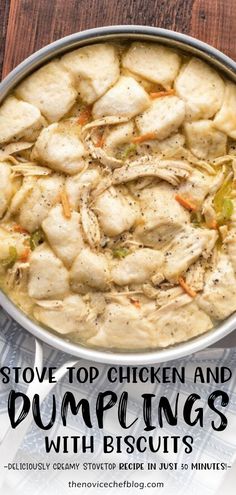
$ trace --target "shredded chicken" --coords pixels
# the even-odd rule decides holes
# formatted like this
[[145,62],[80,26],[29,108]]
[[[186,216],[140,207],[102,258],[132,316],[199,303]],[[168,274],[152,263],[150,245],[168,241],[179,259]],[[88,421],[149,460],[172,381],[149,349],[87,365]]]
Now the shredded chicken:
[[21,142],[16,142],[10,143],[4,146],[0,149],[0,158],[1,158],[5,159],[14,154],[16,154],[22,151],[32,148],[33,144],[32,142],[28,142],[20,141]]
[[82,197],[82,203],[80,211],[81,215],[81,221],[84,234],[85,238],[89,245],[93,248],[99,246],[101,238],[99,225],[98,220],[94,212],[89,206],[88,202],[89,198],[86,190]]
[[99,181],[100,177],[99,172],[97,168],[93,168],[87,169],[87,166],[82,172],[78,174],[71,177],[67,177],[65,184],[65,190],[69,199],[70,204],[73,209],[77,210],[79,207],[84,191],[92,191],[97,185]]
[[12,269],[9,270],[7,281],[8,286],[12,289],[16,289],[15,288],[24,290],[26,285],[28,284],[29,271],[30,263],[28,262],[16,262]]
[[52,171],[48,168],[37,165],[36,166],[34,162],[31,162],[27,163],[21,163],[13,166],[12,169],[12,173],[13,177],[20,176],[25,176],[23,177],[32,176],[46,176],[50,175]]
[[123,161],[114,157],[114,156],[110,155],[103,149],[99,146],[96,145],[93,140],[93,136],[94,132],[88,132],[85,138],[84,143],[92,157],[100,162],[105,166],[111,167],[112,169],[121,166],[123,163]]
[[205,259],[201,258],[191,265],[186,273],[186,281],[189,286],[196,292],[202,291],[204,287],[205,277],[205,272],[207,267],[207,263]]
[[190,171],[192,170],[190,165],[184,161],[172,160],[162,160],[148,159],[143,158],[138,162],[132,162],[129,166],[125,166],[120,168],[113,173],[113,184],[119,184],[131,181],[137,180],[137,179],[149,176],[153,176],[166,181],[175,186],[179,184],[181,180],[186,179],[189,175]]
[[166,278],[170,281],[176,281],[180,275],[185,272],[190,266],[193,263],[202,255],[206,257],[210,254],[214,246],[218,236],[217,232],[213,230],[203,229],[198,229],[188,226],[183,229],[183,230],[176,234],[174,238],[165,250],[165,267],[164,271]]

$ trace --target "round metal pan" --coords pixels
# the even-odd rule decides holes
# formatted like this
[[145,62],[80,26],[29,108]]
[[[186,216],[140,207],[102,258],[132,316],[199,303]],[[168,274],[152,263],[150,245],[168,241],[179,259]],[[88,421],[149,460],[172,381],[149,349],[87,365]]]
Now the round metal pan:
[[[0,103],[6,96],[20,81],[36,69],[54,57],[71,50],[85,45],[103,41],[132,40],[156,41],[182,50],[189,54],[193,54],[205,60],[232,80],[236,82],[236,63],[221,52],[207,44],[186,35],[165,29],[143,26],[114,26],[92,29],[73,34],[46,46],[29,57],[14,69],[0,84]],[[236,327],[236,316],[233,315],[205,334],[192,339],[184,343],[180,343],[169,348],[138,352],[119,352],[104,350],[95,350],[69,341],[59,337],[31,319],[22,312],[4,293],[0,291],[0,304],[15,320],[34,336],[52,346],[71,355],[97,362],[130,365],[158,363],[180,358],[196,352],[213,344],[233,331]]]

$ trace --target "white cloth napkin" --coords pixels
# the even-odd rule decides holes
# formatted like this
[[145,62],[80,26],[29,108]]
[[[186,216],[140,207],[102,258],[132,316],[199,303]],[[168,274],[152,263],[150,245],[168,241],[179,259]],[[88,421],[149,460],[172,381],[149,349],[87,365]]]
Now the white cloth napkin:
[[[59,407],[65,391],[71,390],[77,399],[85,397],[94,405],[99,391],[113,390],[119,395],[126,390],[130,395],[128,414],[130,420],[140,417],[132,429],[125,431],[118,425],[116,408],[107,414],[104,431],[94,426],[92,431],[86,428],[80,414],[78,416],[68,415],[68,426],[63,428],[59,416],[49,436],[54,439],[57,435],[94,435],[97,448],[94,454],[45,454],[44,441],[45,433],[32,423],[18,451],[14,462],[39,463],[81,463],[87,462],[100,463],[132,463],[163,462],[177,462],[179,467],[182,464],[223,462],[231,466],[236,455],[236,349],[210,349],[172,363],[164,363],[160,366],[186,366],[186,384],[112,384],[107,381],[106,375],[107,365],[95,364],[100,370],[99,379],[93,384],[68,384],[68,376],[61,380],[54,388]],[[216,493],[223,481],[226,471],[198,470],[168,470],[164,472],[156,471],[108,471],[58,470],[54,470],[50,467],[49,471],[16,471],[5,471],[5,485],[2,493],[6,495],[10,494],[39,495],[70,494],[125,493],[135,495],[139,493],[150,495],[160,492],[166,495],[202,495],[212,495]],[[150,393],[167,396],[171,402],[178,391],[180,395],[180,403],[191,393],[197,393],[201,396],[204,407],[204,428],[191,428],[185,424],[181,415],[176,428],[166,425],[162,430],[158,429],[146,435],[194,435],[194,448],[192,454],[185,454],[183,447],[178,454],[104,454],[102,447],[102,435],[133,435],[137,437],[144,435],[141,408],[141,394]],[[9,317],[4,311],[0,309],[0,366],[33,366],[35,349],[34,338]],[[214,432],[210,426],[214,414],[207,407],[207,399],[210,393],[220,387],[230,395],[230,404],[227,409],[228,427],[222,432]],[[207,384],[194,384],[192,378],[196,366],[206,367],[227,366],[233,371],[233,378],[225,385]],[[9,425],[9,421],[6,409],[9,390],[13,389],[26,392],[27,386],[23,384],[16,385],[12,382],[8,384],[0,384],[0,443]],[[106,489],[85,487],[78,489],[68,488],[68,482],[73,480],[79,482],[104,482],[114,480],[118,482],[127,481],[140,482],[139,486]],[[60,366],[68,361],[68,356],[43,344],[45,366]],[[43,406],[43,415],[45,422],[51,413],[51,395],[45,399]],[[142,488],[142,483],[151,482],[163,482],[165,486],[161,489],[156,487]],[[79,366],[93,366],[87,361],[79,360]],[[7,459],[0,459],[1,470]],[[154,406],[153,418],[157,413]],[[95,413],[91,419],[95,423]]]

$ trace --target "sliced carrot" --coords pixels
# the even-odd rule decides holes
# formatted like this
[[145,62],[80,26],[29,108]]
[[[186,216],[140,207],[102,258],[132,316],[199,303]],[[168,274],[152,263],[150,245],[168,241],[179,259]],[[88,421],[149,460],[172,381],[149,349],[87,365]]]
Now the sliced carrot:
[[171,89],[166,91],[152,92],[150,93],[150,97],[153,99],[162,97],[175,95],[175,90],[173,89]]
[[197,293],[192,289],[189,286],[186,282],[183,277],[180,276],[178,279],[179,284],[187,294],[193,298],[196,297]]
[[141,307],[141,305],[139,301],[132,298],[130,298],[131,303],[138,309],[142,308]]
[[148,133],[135,137],[134,139],[133,137],[132,143],[138,144],[149,140],[153,140],[156,139],[156,134],[152,132],[149,133]]
[[63,213],[65,217],[65,218],[70,219],[71,217],[71,209],[67,193],[66,193],[65,189],[61,192],[60,196],[61,202],[63,209]]
[[80,114],[78,118],[77,123],[80,125],[84,125],[89,122],[90,118],[91,118],[92,110],[92,105],[89,105],[83,109]]
[[195,205],[190,201],[182,197],[181,195],[177,194],[175,197],[176,201],[185,208],[191,211],[197,211],[197,206]]
[[21,226],[22,225],[17,224],[16,223],[13,227],[14,232],[16,232],[24,234],[28,234],[28,231]]
[[52,202],[53,205],[55,205],[59,203],[61,203],[61,193],[58,193],[54,198]]
[[27,246],[23,252],[19,259],[22,262],[27,262],[31,251],[29,247]]
[[98,147],[102,148],[104,145],[105,140],[104,133],[102,134],[98,137],[98,139],[95,145],[97,147]]

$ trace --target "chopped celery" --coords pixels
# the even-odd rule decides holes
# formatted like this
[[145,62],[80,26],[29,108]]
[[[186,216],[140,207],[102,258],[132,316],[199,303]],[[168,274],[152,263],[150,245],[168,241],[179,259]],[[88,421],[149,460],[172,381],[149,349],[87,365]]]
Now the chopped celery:
[[232,192],[233,184],[232,180],[231,180],[224,182],[215,195],[214,202],[214,206],[217,216],[217,221],[218,225],[222,225],[230,219],[232,215],[234,209],[232,200],[230,198]]
[[204,223],[204,219],[200,211],[195,211],[197,212],[192,212],[191,215],[190,219],[194,226],[202,226]]
[[124,159],[126,159],[131,155],[136,152],[137,148],[136,144],[133,143],[131,144],[124,150],[124,154],[123,155]]
[[232,200],[228,198],[224,198],[222,208],[222,216],[227,220],[229,220],[231,217],[234,209]]
[[232,192],[232,190],[233,184],[231,179],[230,181],[224,182],[215,195],[214,200],[214,206],[216,213],[217,213],[221,214],[223,203],[223,202],[225,198],[230,196]]
[[137,145],[133,143],[132,143],[125,148],[119,151],[116,156],[117,158],[118,159],[125,160],[131,156],[131,155],[135,153],[137,149]]
[[116,258],[121,259],[125,257],[129,254],[129,250],[126,248],[119,247],[121,248],[117,248],[113,249],[113,257]]
[[222,206],[221,211],[217,216],[217,221],[218,225],[224,225],[225,223],[225,222],[229,221],[232,215],[234,209],[232,200],[229,198],[224,198],[222,202]]

